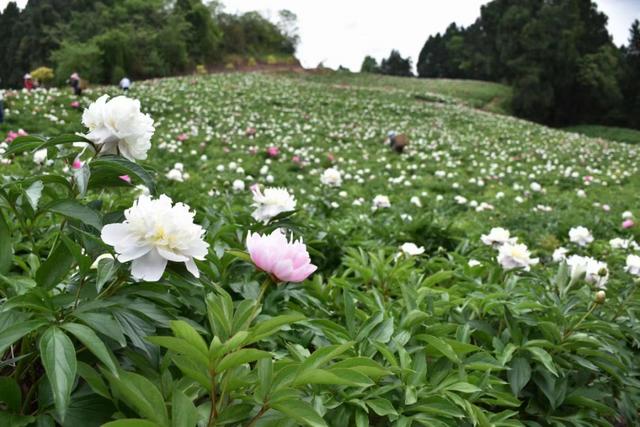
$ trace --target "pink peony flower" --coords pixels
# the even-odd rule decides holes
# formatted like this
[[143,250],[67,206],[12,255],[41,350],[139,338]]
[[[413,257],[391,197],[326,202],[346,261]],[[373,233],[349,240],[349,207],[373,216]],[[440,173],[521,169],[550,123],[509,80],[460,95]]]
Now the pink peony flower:
[[181,142],[182,142],[188,139],[188,135],[186,133],[182,133],[178,135],[176,139]]
[[305,245],[301,239],[297,241],[288,241],[285,235],[281,229],[276,229],[269,235],[261,235],[257,233],[249,233],[246,242],[247,248],[251,258],[257,268],[271,275],[277,280],[281,282],[302,282],[318,268],[310,262],[310,258]]
[[75,109],[77,109],[81,106],[80,105],[79,101],[72,101],[70,104],[71,107]]
[[13,131],[9,131],[7,136],[5,140],[8,143],[12,142],[15,139],[19,136],[18,133],[17,133]]
[[271,146],[267,148],[267,155],[270,157],[277,157],[279,153],[279,148],[275,146]]
[[622,224],[622,228],[626,229],[630,228],[634,226],[634,221],[631,219],[626,219]]
[[127,175],[121,175],[123,176],[119,176],[118,178],[128,183],[129,184],[131,184],[131,178]]
[[17,133],[18,136],[27,136],[28,134],[27,132],[22,129],[19,129]]
[[75,169],[81,169],[83,165],[81,161],[77,158],[73,161],[72,166],[72,168]]
[[256,147],[250,147],[249,150],[249,154],[253,155],[257,154],[257,150]]
[[328,153],[327,155],[327,159],[331,162],[334,162],[335,161],[335,157],[332,153]]

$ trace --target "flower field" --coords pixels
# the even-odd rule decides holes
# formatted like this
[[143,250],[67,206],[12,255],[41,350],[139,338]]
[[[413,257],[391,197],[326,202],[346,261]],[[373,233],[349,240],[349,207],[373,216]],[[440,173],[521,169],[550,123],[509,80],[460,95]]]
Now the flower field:
[[[589,138],[473,108],[490,103],[498,86],[480,90],[468,83],[395,84],[392,77],[380,83],[359,75],[358,84],[291,74],[222,74],[138,82],[124,95],[114,87],[92,87],[80,99],[59,88],[5,95],[6,123],[1,125],[0,248],[0,426],[213,426],[632,426],[640,424],[640,340],[638,279],[640,272],[638,210],[640,183],[637,146]],[[401,154],[391,149],[389,140],[402,133],[409,141]],[[465,91],[474,89],[481,100],[464,99]]]

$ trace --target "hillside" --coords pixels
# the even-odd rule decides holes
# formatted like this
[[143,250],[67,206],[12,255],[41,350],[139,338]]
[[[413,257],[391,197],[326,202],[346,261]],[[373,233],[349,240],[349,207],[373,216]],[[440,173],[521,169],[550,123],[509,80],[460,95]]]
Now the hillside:
[[[20,370],[45,369],[59,372],[53,393],[29,379],[23,402],[12,406],[26,426],[38,416],[52,422],[66,416],[65,426],[99,425],[117,417],[135,418],[108,426],[169,425],[181,416],[210,425],[400,426],[585,426],[592,421],[637,423],[640,397],[638,350],[640,295],[635,292],[640,268],[635,263],[640,175],[637,146],[588,138],[500,114],[510,93],[506,86],[467,81],[400,79],[362,75],[283,73],[225,73],[137,82],[126,95],[140,100],[141,111],[91,108],[84,121],[92,127],[106,116],[100,132],[119,132],[118,145],[137,132],[147,136],[153,119],[151,149],[127,162],[119,145],[114,155],[104,157],[105,141],[78,146],[79,136],[50,140],[48,151],[34,138],[3,143],[0,231],[0,291],[7,302],[0,319],[8,333],[0,333],[0,347],[31,349]],[[88,134],[81,115],[101,94],[121,95],[115,87],[93,87],[77,100],[65,88],[6,95],[7,121],[0,126],[1,135],[22,129],[30,135]],[[271,233],[280,226],[305,243],[265,243],[259,260],[251,253],[248,232]],[[165,193],[176,203],[174,212],[132,204],[155,184],[155,197]],[[162,270],[154,280],[138,263],[145,245],[158,245]],[[316,270],[298,280],[281,279],[282,274],[310,261],[299,252],[305,247]],[[402,155],[382,143],[390,131],[407,134],[410,142]],[[196,260],[180,255],[196,246],[187,237],[210,245]],[[268,187],[282,187],[290,194],[263,195]],[[130,236],[121,231],[125,220],[136,224]],[[119,261],[95,259],[104,253],[119,254]]]

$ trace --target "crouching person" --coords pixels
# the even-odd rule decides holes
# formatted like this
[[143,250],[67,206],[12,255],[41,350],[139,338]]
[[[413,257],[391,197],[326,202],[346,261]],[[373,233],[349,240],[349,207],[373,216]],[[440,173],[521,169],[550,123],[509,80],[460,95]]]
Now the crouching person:
[[402,153],[407,145],[409,144],[409,138],[404,134],[398,134],[394,131],[390,131],[388,134],[387,140],[385,141],[392,149],[398,153]]

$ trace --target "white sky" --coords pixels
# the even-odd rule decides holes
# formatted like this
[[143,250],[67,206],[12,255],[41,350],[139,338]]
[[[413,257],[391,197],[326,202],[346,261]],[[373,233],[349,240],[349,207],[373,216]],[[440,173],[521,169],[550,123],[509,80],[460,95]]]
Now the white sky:
[[[402,55],[412,57],[415,65],[419,52],[429,35],[444,31],[451,21],[466,26],[474,22],[479,15],[480,7],[487,0],[254,0],[222,0],[228,12],[241,12],[257,10],[269,17],[276,19],[278,10],[289,9],[298,16],[300,42],[297,55],[305,67],[314,67],[322,60],[326,66],[334,67],[343,65],[353,70],[358,70],[365,55],[372,55],[379,60],[387,56],[393,48],[398,49]],[[627,44],[628,31],[634,19],[640,19],[640,0],[597,0],[598,7],[609,16],[609,30],[617,45]],[[4,9],[8,1],[0,0],[0,9]],[[18,0],[19,7],[24,5],[28,0]]]

